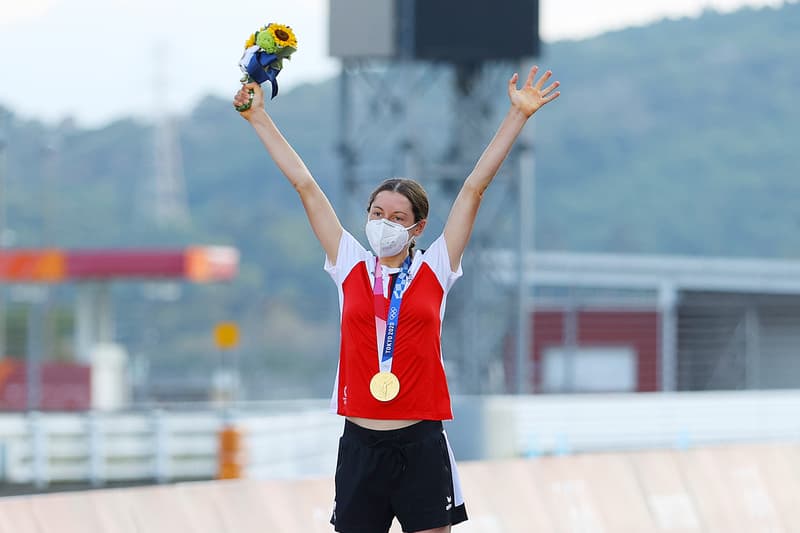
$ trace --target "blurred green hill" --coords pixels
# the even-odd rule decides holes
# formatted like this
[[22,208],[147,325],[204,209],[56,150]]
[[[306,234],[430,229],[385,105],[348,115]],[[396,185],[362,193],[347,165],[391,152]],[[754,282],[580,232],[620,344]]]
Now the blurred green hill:
[[[546,43],[540,63],[552,69],[564,88],[560,100],[536,117],[537,163],[536,247],[540,249],[583,251],[773,257],[800,257],[800,195],[800,107],[796,99],[800,86],[800,5],[793,3],[780,8],[746,9],[727,14],[710,11],[695,19],[666,20],[585,40]],[[143,184],[152,176],[152,125],[125,119],[94,130],[79,129],[67,122],[54,127],[11,114],[5,208],[16,246],[150,246],[214,243],[235,245],[242,253],[241,276],[231,286],[183,287],[178,301],[147,296],[138,285],[117,287],[120,339],[151,362],[151,372],[180,375],[189,368],[205,372],[219,362],[211,344],[211,327],[219,320],[237,319],[243,327],[242,361],[250,377],[268,384],[252,396],[328,394],[335,364],[337,345],[335,292],[322,268],[323,258],[294,192],[275,168],[247,124],[232,110],[229,100],[208,97],[178,123],[192,223],[183,227],[159,228],[147,219]],[[289,90],[270,104],[274,118],[336,204],[338,191],[336,84],[333,80]],[[56,289],[66,302],[69,288]]]

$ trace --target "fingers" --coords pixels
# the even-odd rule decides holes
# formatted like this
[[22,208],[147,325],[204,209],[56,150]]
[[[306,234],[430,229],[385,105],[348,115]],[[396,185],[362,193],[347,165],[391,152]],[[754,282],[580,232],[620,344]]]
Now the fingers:
[[552,71],[548,70],[542,75],[533,87],[538,90],[542,90],[541,89],[546,81],[552,76]]
[[530,70],[526,81],[525,86],[532,86],[533,81],[538,71],[538,65],[534,65]]
[[510,79],[508,83],[509,87],[509,90],[516,89],[516,85],[518,80],[518,74],[514,73]]
[[233,102],[234,107],[238,108],[252,102],[253,105],[260,106],[263,92],[259,83],[251,82],[242,85],[238,92],[234,95]]
[[[558,86],[558,82],[551,84],[547,89],[542,90],[544,84],[552,75],[552,71],[548,70],[543,74],[541,78],[534,83],[539,70],[538,65],[534,65],[530,70],[526,81],[523,87],[531,87],[545,94]],[[516,83],[518,80],[518,75],[516,72],[509,82],[509,86],[513,85],[516,89]]]
[[260,84],[256,82],[249,82],[251,83],[244,84],[241,89],[245,94],[249,94],[249,91],[253,90],[255,97],[261,97],[263,93],[263,90]]
[[535,64],[529,71],[526,81],[521,89],[516,90],[517,74],[514,75],[509,83],[509,94],[511,98],[512,104],[522,110],[529,117],[544,105],[558,98],[561,93],[557,89],[561,86],[560,81],[553,81],[548,84],[548,80],[552,77],[552,70],[545,70],[538,80],[536,78],[539,72],[539,67]]
[[560,96],[560,91],[556,91],[542,98],[542,99],[544,103],[548,103],[554,100]]
[[547,87],[545,89],[541,90],[541,94],[543,95],[547,95],[559,86],[560,86],[560,81],[556,81],[552,83]]
[[249,101],[250,97],[249,90],[244,87],[238,91],[233,98],[233,102],[234,106],[239,106],[243,105]]

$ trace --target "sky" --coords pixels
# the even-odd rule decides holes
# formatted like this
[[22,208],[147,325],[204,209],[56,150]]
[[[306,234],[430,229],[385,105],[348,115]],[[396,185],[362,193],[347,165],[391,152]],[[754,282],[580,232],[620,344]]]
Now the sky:
[[[276,22],[290,25],[298,37],[298,51],[278,79],[282,92],[302,83],[328,80],[338,72],[340,62],[328,55],[328,8],[330,0],[238,0],[234,3],[215,0],[0,0],[0,104],[20,117],[54,124],[69,117],[82,127],[97,127],[124,116],[150,120],[162,113],[185,113],[207,95],[230,98],[238,87],[241,74],[238,65],[245,39],[262,24]],[[540,0],[540,35],[545,42],[584,38],[617,29],[646,24],[660,19],[698,16],[705,8],[726,12],[745,6],[780,6],[782,0]]]

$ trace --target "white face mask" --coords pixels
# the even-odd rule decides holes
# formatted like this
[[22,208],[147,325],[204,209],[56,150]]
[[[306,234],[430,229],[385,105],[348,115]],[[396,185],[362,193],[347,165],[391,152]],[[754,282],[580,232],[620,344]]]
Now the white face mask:
[[406,228],[400,224],[384,219],[374,219],[367,222],[365,231],[370,245],[373,250],[378,257],[391,257],[400,253],[403,249],[411,240],[408,231],[418,225],[416,223]]

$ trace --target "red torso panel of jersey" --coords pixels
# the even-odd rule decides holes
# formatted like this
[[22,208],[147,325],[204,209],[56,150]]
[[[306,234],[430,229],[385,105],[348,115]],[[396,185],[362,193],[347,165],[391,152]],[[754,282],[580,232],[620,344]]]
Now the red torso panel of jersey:
[[[342,415],[378,419],[413,419],[452,420],[452,411],[441,349],[441,330],[447,294],[454,281],[461,275],[461,270],[452,273],[443,235],[439,237],[425,252],[415,252],[410,271],[411,281],[402,297],[391,370],[400,380],[400,391],[397,397],[386,403],[372,397],[369,388],[370,379],[379,371],[379,358],[376,334],[373,291],[375,258],[347,232],[343,232],[335,267],[326,262],[326,269],[337,283],[339,289],[341,326],[339,363],[331,406],[334,411]],[[398,270],[383,267],[385,306],[389,306],[388,290],[389,275]]]

